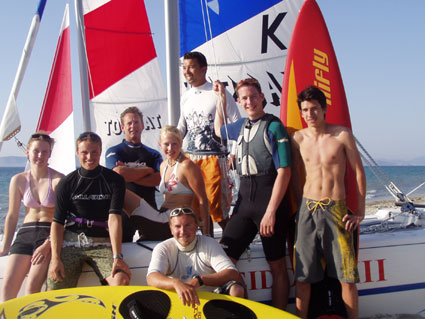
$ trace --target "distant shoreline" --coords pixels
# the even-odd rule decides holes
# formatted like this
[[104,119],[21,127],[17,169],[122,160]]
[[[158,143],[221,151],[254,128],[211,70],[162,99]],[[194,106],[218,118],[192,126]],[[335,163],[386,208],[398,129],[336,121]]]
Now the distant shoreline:
[[[399,160],[395,160],[391,162],[383,159],[377,159],[376,161],[380,167],[396,166],[401,167],[417,166],[421,166],[425,167],[425,157],[411,159],[403,161]],[[0,167],[25,167],[27,159],[25,156],[0,156]],[[366,164],[365,167],[369,167]]]
[[[385,200],[379,200],[366,202],[366,215],[368,215],[375,214],[379,209],[386,208],[393,208],[400,209],[399,207],[395,206],[395,202],[394,199],[389,199]],[[411,198],[414,203],[423,204],[425,204],[425,195],[414,197]]]

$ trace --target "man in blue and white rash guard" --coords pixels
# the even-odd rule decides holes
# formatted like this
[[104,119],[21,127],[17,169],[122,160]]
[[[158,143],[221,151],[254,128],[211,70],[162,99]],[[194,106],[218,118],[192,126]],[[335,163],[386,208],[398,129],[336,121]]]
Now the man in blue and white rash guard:
[[159,185],[160,181],[160,176],[159,169],[162,162],[162,157],[159,152],[141,143],[141,135],[144,128],[143,116],[137,107],[129,107],[122,112],[120,116],[121,122],[121,128],[124,132],[125,138],[121,143],[111,147],[106,152],[106,167],[112,169],[125,178],[126,183],[126,187],[148,202],[153,208],[157,209],[155,198],[155,187]]
[[[144,128],[143,116],[137,107],[129,107],[120,114],[121,128],[125,134],[125,138],[121,143],[111,147],[106,152],[106,166],[121,175],[126,180],[126,188],[145,200],[152,208],[157,209],[155,197],[155,187],[159,185],[160,181],[160,165],[162,161],[162,157],[159,152],[145,145],[141,141],[141,135]],[[123,242],[131,242],[136,229],[138,228],[140,237],[144,237],[144,233],[140,226],[131,221],[127,215],[123,213]]]
[[130,280],[130,269],[123,259],[122,250],[122,235],[121,214],[125,192],[125,183],[122,177],[111,170],[99,165],[99,161],[101,154],[101,139],[97,134],[90,132],[84,132],[77,140],[77,153],[81,167],[64,177],[59,184],[56,191],[56,203],[54,216],[51,228],[51,246],[52,256],[49,271],[48,290],[76,287],[81,272],[83,263],[86,262],[94,269],[102,284],[107,284],[112,286],[123,285],[128,285]]

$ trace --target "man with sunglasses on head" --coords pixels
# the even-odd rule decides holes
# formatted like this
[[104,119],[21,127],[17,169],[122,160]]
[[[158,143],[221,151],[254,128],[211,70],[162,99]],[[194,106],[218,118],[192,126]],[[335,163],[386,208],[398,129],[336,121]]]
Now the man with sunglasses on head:
[[93,132],[85,132],[80,135],[76,141],[77,153],[81,167],[64,177],[57,187],[55,211],[51,229],[51,247],[52,255],[49,271],[48,290],[76,287],[81,272],[83,263],[86,262],[94,269],[102,284],[111,286],[128,285],[130,281],[130,269],[123,259],[122,250],[122,238],[121,213],[124,200],[125,188],[125,181],[119,174],[98,164],[101,154],[101,138]]
[[147,276],[148,285],[163,289],[175,290],[184,305],[194,306],[200,303],[196,290],[213,291],[243,298],[246,294],[237,269],[214,238],[195,234],[199,226],[197,215],[189,208],[175,208],[170,213],[170,229],[173,237],[160,243],[154,248]]

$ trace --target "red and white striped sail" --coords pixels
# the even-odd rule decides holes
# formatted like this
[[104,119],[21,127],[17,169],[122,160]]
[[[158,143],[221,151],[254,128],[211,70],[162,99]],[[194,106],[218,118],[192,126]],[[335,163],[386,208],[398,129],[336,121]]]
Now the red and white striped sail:
[[71,66],[70,43],[69,12],[69,5],[66,4],[65,10],[51,72],[46,91],[42,108],[36,130],[43,130],[50,134],[55,140],[53,152],[49,162],[51,167],[65,174],[70,172],[75,169],[74,127],[73,112]]
[[[143,1],[127,0],[83,0],[83,7],[89,90],[90,130],[99,134],[103,142],[103,153],[109,147],[122,141],[124,137],[120,128],[120,114],[126,107],[137,106],[144,115],[144,130],[142,136],[142,142],[151,147],[158,149],[159,134],[160,128],[168,122],[166,92],[160,70],[145,6]],[[100,161],[104,161],[103,155]]]

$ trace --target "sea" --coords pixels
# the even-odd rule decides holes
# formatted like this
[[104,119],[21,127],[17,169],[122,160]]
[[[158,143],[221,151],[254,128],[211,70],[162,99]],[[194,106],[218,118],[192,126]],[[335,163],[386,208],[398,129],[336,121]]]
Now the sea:
[[[384,182],[390,180],[405,194],[407,194],[420,185],[425,182],[425,166],[384,166],[380,167],[382,171],[380,175],[385,176]],[[8,210],[8,199],[9,185],[11,177],[16,174],[23,171],[24,167],[0,167],[0,234],[2,232],[4,220]],[[380,200],[394,199],[386,189],[382,181],[375,176],[369,167],[365,167],[365,170],[367,182],[367,190],[366,201],[369,202]],[[421,196],[425,195],[425,184],[410,195],[412,197]],[[21,204],[20,216],[22,220],[24,213],[24,209]]]

